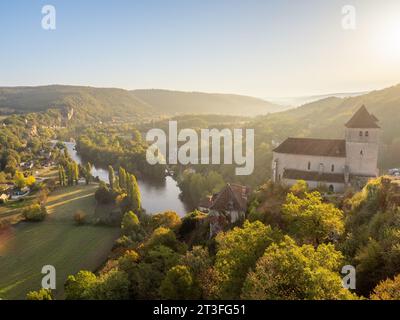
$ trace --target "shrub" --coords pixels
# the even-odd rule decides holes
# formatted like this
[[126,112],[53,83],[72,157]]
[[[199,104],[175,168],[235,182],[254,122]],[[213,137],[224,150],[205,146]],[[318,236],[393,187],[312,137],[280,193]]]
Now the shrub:
[[76,224],[78,225],[82,225],[86,223],[86,213],[81,210],[77,210],[73,217]]
[[44,220],[47,214],[47,211],[45,207],[38,204],[33,204],[23,209],[22,214],[25,220],[29,221],[33,221],[35,222]]
[[49,289],[43,289],[43,288],[37,291],[32,291],[27,294],[27,300],[38,300],[42,301],[47,300],[53,300],[52,293],[53,292]]

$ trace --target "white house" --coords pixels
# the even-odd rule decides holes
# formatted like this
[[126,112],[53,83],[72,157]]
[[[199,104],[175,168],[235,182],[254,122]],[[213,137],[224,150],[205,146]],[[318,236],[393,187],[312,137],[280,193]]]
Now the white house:
[[289,138],[273,150],[273,181],[292,185],[298,180],[305,180],[311,188],[326,186],[331,192],[343,192],[347,186],[351,185],[360,188],[370,179],[378,176],[379,172],[377,166],[378,160],[379,140],[380,128],[377,123],[378,119],[368,112],[363,105],[345,125],[345,140],[298,138]]

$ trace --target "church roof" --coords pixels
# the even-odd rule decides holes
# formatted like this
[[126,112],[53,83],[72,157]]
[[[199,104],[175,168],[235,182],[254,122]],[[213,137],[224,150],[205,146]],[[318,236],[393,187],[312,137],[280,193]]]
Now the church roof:
[[284,142],[274,149],[274,152],[279,153],[287,154],[306,155],[316,156],[337,157],[346,157],[346,145],[345,140],[323,139],[299,138],[287,138]]
[[284,172],[283,177],[284,179],[299,180],[312,181],[330,183],[343,183],[345,182],[344,178],[344,174],[322,173],[317,172],[305,171],[290,169],[286,169]]
[[374,115],[370,114],[364,105],[353,115],[353,117],[344,125],[348,128],[380,128],[377,124],[378,120]]

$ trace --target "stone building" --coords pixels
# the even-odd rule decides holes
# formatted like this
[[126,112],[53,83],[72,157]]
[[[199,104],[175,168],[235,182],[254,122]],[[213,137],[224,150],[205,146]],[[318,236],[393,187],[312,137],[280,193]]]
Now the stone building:
[[244,186],[237,184],[230,184],[228,183],[220,192],[201,201],[199,205],[199,210],[205,213],[208,213],[208,217],[210,222],[210,237],[214,236],[223,230],[225,227],[240,221],[244,220],[247,209],[247,203],[251,191],[249,187]]
[[376,117],[368,112],[365,106],[362,106],[345,125],[345,139],[341,140],[327,139],[295,138],[288,138],[273,151],[273,181],[292,185],[298,180],[305,180],[311,188],[326,186],[330,192],[342,192],[350,185],[360,189],[371,178],[376,178],[380,174],[377,167],[378,157],[380,128]]

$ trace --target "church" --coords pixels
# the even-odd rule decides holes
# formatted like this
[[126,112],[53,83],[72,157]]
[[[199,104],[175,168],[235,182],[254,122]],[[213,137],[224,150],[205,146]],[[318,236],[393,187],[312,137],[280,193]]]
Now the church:
[[305,180],[311,188],[326,187],[330,192],[341,193],[348,187],[361,188],[366,184],[368,180],[379,176],[378,164],[379,142],[380,128],[378,124],[379,120],[374,115],[369,113],[365,106],[362,106],[345,125],[345,140],[301,138],[288,138],[273,150],[273,181],[289,185],[293,185],[297,180]]

